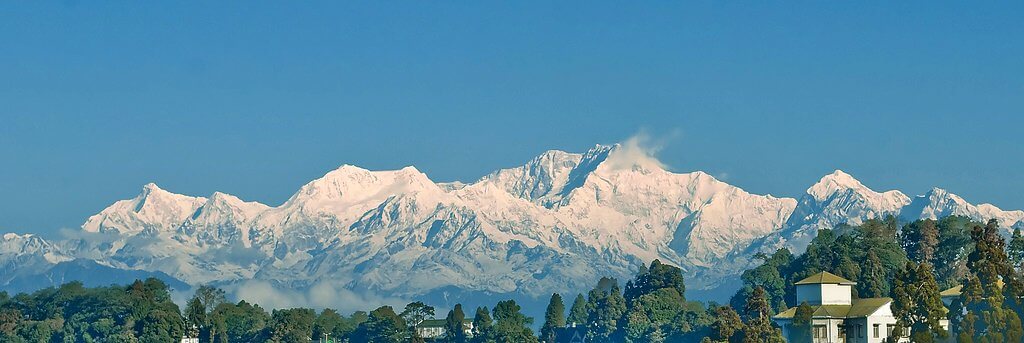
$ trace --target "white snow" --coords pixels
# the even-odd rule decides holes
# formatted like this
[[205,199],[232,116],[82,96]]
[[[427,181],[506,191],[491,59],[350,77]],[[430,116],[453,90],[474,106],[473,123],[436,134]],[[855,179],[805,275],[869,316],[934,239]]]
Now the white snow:
[[1004,226],[1023,225],[1024,211],[1004,211],[989,204],[974,205],[939,188],[912,199],[898,191],[876,192],[839,169],[808,188],[801,200],[752,194],[703,172],[675,173],[634,144],[595,147],[581,154],[550,150],[517,167],[498,170],[472,183],[435,182],[414,167],[385,171],[371,171],[346,164],[305,185],[279,206],[269,206],[217,192],[206,198],[175,194],[148,183],[135,198],[118,201],[90,218],[81,226],[86,233],[103,233],[97,240],[51,244],[37,237],[4,234],[0,254],[45,254],[50,262],[79,257],[117,268],[162,271],[190,283],[233,282],[255,279],[299,287],[327,282],[350,289],[382,290],[394,295],[415,295],[450,286],[469,290],[539,295],[557,291],[590,287],[596,274],[628,278],[638,265],[657,258],[684,268],[697,287],[714,285],[714,278],[734,276],[747,267],[753,253],[786,246],[799,252],[819,229],[893,215],[912,219],[964,214],[976,219],[999,218]]

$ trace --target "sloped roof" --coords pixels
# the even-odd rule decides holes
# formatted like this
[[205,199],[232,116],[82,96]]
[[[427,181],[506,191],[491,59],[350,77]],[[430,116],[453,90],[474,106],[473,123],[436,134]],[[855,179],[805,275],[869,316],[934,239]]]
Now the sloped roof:
[[963,286],[961,285],[957,285],[957,286],[944,290],[940,292],[940,296],[943,297],[957,297],[961,295],[961,293]]
[[[812,317],[817,318],[856,318],[865,317],[875,312],[883,306],[891,302],[892,298],[864,298],[860,299],[853,299],[851,305],[815,305],[811,306],[813,310]],[[797,307],[793,307],[776,315],[774,318],[779,319],[792,319],[795,315]]]
[[[957,297],[961,295],[962,291],[963,285],[957,285],[957,286],[941,291],[940,294],[941,297]],[[997,287],[1001,289],[1004,287],[1004,283],[1002,279],[998,279],[996,282]]]
[[831,273],[822,271],[824,272],[817,273],[795,283],[795,285],[818,284],[832,284],[851,285],[855,285],[856,283]]
[[[426,319],[419,323],[421,324],[416,325],[417,329],[418,328],[444,327],[446,324],[446,319]],[[473,319],[471,318],[465,318],[463,322],[464,325],[472,323]]]

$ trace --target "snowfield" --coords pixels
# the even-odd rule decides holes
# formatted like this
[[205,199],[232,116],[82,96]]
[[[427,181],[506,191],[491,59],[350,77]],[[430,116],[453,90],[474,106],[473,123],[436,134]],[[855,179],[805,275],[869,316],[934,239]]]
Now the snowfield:
[[[412,166],[392,171],[371,171],[346,164],[307,184],[279,206],[269,206],[217,192],[207,197],[180,196],[148,183],[136,198],[118,201],[88,219],[77,237],[51,242],[29,235],[3,234],[0,251],[0,285],[10,284],[15,277],[45,272],[49,266],[72,260],[88,260],[113,269],[163,273],[191,285],[211,283],[248,296],[267,286],[287,290],[314,290],[327,294],[372,294],[394,299],[435,295],[447,302],[466,301],[475,294],[506,294],[539,299],[553,292],[586,291],[602,275],[627,279],[643,264],[655,258],[682,267],[693,290],[721,287],[751,265],[752,253],[786,247],[801,252],[818,229],[892,215],[908,220],[961,214],[980,220],[996,218],[1007,228],[1024,225],[1024,211],[1004,211],[990,204],[974,205],[938,187],[924,195],[911,198],[898,191],[875,192],[841,170],[825,176],[799,199],[752,194],[702,172],[672,173],[654,159],[626,146],[597,146],[583,154],[550,150],[521,166],[495,171],[472,183],[437,183]],[[308,295],[304,302],[320,301]],[[324,304],[289,304],[319,307]]]

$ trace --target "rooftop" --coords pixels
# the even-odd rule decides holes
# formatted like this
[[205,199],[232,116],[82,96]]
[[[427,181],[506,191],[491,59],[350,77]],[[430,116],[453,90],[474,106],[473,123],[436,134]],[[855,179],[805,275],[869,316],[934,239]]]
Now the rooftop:
[[[813,312],[812,317],[817,318],[857,318],[869,316],[883,306],[891,302],[892,298],[863,298],[853,300],[851,305],[812,305]],[[792,307],[774,316],[777,319],[792,319],[796,313],[797,307]]]
[[[426,319],[421,322],[415,326],[419,328],[436,327],[444,327],[446,324],[446,319]],[[474,318],[465,318],[463,321],[464,325],[467,324],[471,324]]]
[[820,284],[830,284],[851,285],[855,285],[856,283],[831,273],[822,271],[824,272],[817,273],[795,283],[795,285]]

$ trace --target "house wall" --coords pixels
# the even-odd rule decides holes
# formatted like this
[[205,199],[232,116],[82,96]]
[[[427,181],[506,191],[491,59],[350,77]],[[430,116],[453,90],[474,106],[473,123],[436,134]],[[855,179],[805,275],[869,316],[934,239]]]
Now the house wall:
[[847,305],[851,303],[852,286],[848,285],[828,284],[811,284],[807,285],[800,285],[796,286],[797,296],[797,304],[805,301],[812,305]]
[[869,333],[870,327],[866,318],[855,318],[846,320],[845,323],[847,325],[846,342],[853,343],[867,343],[871,342]]
[[788,341],[788,339],[790,336],[790,325],[792,324],[792,320],[784,319],[776,319],[774,320],[776,324],[776,325],[780,327],[782,332],[783,337]]
[[[896,320],[891,311],[891,304],[886,304],[878,309],[876,312],[867,317],[867,326],[869,338],[867,342],[870,343],[882,343],[888,335],[888,325],[896,325]],[[879,327],[879,337],[876,338],[873,333],[876,323]],[[909,338],[904,337],[899,342],[909,342]]]

